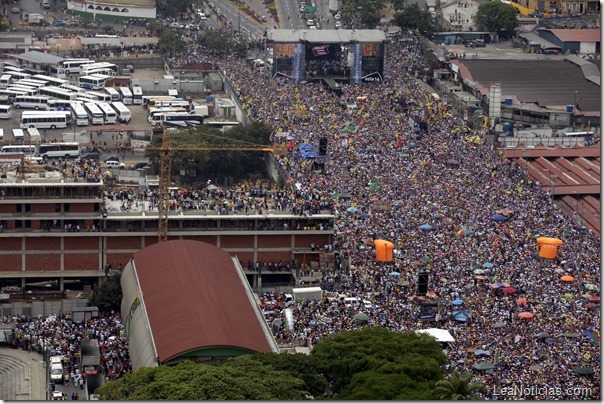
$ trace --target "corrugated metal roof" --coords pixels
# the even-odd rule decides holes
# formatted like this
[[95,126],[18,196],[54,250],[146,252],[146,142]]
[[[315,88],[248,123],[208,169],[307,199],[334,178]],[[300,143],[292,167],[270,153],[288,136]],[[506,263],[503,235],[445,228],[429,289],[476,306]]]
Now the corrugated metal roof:
[[36,51],[29,51],[24,53],[16,55],[9,55],[12,57],[32,63],[47,64],[56,64],[66,59],[52,54]]
[[600,29],[551,29],[549,31],[563,42],[600,42],[601,34]]
[[353,42],[366,43],[381,43],[386,40],[386,36],[384,32],[380,30],[347,30],[343,29],[335,30],[321,30],[299,29],[295,30],[289,29],[270,29],[267,33],[268,40],[277,43],[298,43],[302,41],[310,43],[324,44],[331,43],[349,43]]
[[254,352],[271,352],[271,347],[247,295],[245,288],[229,255],[224,251],[210,244],[191,240],[175,240],[152,245],[134,254],[134,261],[160,363],[173,359],[184,353],[205,347],[238,347]]

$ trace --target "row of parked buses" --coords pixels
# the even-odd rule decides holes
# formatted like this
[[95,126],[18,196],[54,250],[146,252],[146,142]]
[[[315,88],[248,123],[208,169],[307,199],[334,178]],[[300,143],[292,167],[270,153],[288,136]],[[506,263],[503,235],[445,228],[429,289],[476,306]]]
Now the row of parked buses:
[[[40,143],[34,139],[35,134],[32,134],[32,130],[28,130],[30,138],[30,144],[10,145],[2,146],[0,150],[0,161],[5,161],[11,159],[15,159],[26,158],[31,159],[38,158],[42,159],[55,158],[78,158],[82,152],[79,144],[75,142],[66,142]],[[20,129],[13,129],[13,138],[16,139],[20,138],[25,139],[24,131]],[[20,140],[13,140],[14,144]],[[1,134],[3,135],[3,129]],[[39,135],[36,130],[37,135]]]

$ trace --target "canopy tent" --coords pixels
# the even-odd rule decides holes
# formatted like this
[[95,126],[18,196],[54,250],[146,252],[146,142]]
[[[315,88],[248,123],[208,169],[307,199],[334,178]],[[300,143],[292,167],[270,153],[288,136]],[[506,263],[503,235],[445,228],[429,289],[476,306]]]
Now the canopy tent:
[[455,342],[455,340],[451,334],[447,330],[435,328],[429,328],[431,329],[417,330],[416,329],[416,333],[422,333],[427,334],[432,336],[439,342]]

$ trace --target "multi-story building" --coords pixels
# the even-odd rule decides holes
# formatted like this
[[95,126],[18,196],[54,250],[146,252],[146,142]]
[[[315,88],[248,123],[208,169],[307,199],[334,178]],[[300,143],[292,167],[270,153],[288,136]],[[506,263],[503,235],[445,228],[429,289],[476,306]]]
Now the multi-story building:
[[[158,242],[158,212],[134,205],[130,211],[121,211],[119,202],[106,199],[106,185],[101,179],[96,182],[75,182],[58,172],[46,171],[21,177],[7,170],[0,178],[0,286],[12,285],[24,287],[31,282],[43,283],[52,281],[53,287],[64,291],[66,280],[85,280],[96,282],[108,266],[117,269],[126,265],[135,252]],[[263,214],[221,215],[216,211],[196,211],[175,211],[170,214],[168,239],[197,240],[216,245],[239,259],[246,270],[250,282],[255,286],[265,283],[275,283],[275,277],[281,276],[280,281],[293,282],[296,272],[286,268],[288,264],[297,267],[324,260],[322,247],[333,242],[333,216],[328,210],[321,214],[299,216],[288,212],[268,211]],[[255,269],[248,272],[249,263],[260,262],[284,263],[282,269],[263,272],[260,277]]]

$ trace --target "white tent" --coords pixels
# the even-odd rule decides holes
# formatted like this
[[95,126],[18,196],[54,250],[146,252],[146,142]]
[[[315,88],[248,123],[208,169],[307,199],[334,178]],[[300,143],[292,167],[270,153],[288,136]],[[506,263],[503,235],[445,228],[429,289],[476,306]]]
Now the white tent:
[[447,330],[435,328],[429,328],[431,329],[417,330],[416,329],[416,333],[425,333],[434,337],[439,342],[454,342],[455,340],[453,337]]

